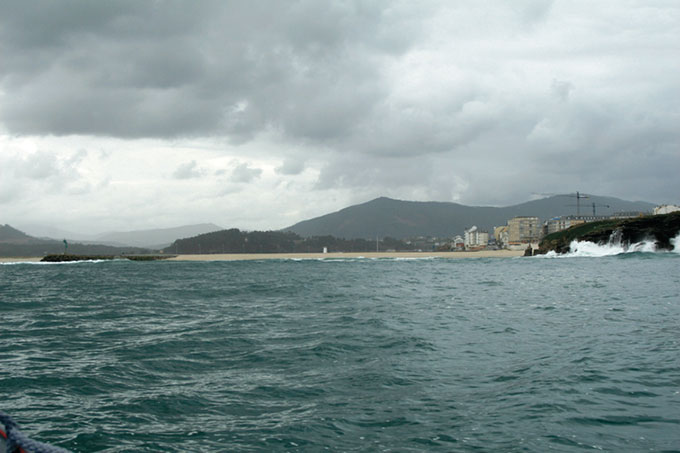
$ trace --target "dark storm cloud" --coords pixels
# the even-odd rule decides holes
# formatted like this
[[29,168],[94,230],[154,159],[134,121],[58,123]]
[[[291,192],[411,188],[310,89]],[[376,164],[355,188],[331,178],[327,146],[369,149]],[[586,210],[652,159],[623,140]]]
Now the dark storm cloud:
[[[272,146],[268,156],[277,175],[290,178],[319,172],[316,189],[357,188],[370,195],[419,196],[498,204],[523,200],[533,191],[581,190],[660,200],[680,191],[680,179],[667,176],[667,168],[680,168],[678,54],[680,6],[673,2],[564,1],[532,0],[468,2],[256,1],[109,1],[10,1],[0,2],[0,122],[13,135],[85,135],[135,138],[220,137],[239,145],[269,134],[280,147]],[[247,183],[263,176],[260,170],[242,164],[230,174],[237,181]],[[173,176],[187,178],[197,176],[198,167],[185,164]]]
[[329,140],[346,132],[386,93],[380,88],[379,56],[403,51],[407,44],[400,29],[391,28],[401,20],[392,8],[380,8],[352,2],[328,5],[317,2],[187,2],[168,1],[146,2],[27,2],[9,1],[0,6],[0,32],[3,63],[0,68],[5,96],[0,118],[12,132],[31,134],[86,134],[125,137],[158,137],[227,135],[237,142],[247,140],[264,129],[278,129],[286,135],[312,140]]

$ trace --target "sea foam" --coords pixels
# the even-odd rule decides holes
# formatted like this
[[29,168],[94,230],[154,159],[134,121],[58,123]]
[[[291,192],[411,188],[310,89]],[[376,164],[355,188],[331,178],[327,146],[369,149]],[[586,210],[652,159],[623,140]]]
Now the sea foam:
[[[628,244],[621,241],[620,235],[615,235],[616,231],[612,236],[607,244],[598,244],[587,241],[579,241],[575,240],[570,243],[570,252],[562,256],[573,257],[597,257],[612,256],[631,253],[644,253],[667,252],[664,250],[658,251],[654,240],[648,239],[636,243]],[[680,253],[680,233],[670,241],[673,246],[672,252],[676,253]]]

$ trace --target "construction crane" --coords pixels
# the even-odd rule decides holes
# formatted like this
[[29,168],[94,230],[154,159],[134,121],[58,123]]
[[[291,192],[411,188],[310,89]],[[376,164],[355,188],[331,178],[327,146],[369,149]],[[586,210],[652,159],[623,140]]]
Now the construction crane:
[[569,206],[576,206],[577,210],[576,216],[579,217],[580,215],[580,199],[587,199],[591,197],[589,195],[583,194],[577,191],[577,192],[569,194],[558,194],[538,193],[534,193],[534,195],[545,196],[560,196],[574,198],[576,199],[576,205],[566,205]]
[[590,197],[587,195],[581,194],[577,191],[575,195],[571,194],[567,195],[567,196],[576,198],[577,216],[578,218],[580,215],[580,199],[585,199]]
[[562,194],[557,196],[562,196],[574,198],[576,199],[576,203],[575,205],[571,204],[566,206],[576,206],[577,210],[576,215],[578,217],[580,217],[580,200],[590,198],[590,196],[585,194],[583,194],[577,191],[574,195],[574,193],[570,194]]
[[610,205],[602,204],[596,204],[594,201],[592,204],[592,210],[594,218],[596,215],[596,207],[599,207],[610,208]]

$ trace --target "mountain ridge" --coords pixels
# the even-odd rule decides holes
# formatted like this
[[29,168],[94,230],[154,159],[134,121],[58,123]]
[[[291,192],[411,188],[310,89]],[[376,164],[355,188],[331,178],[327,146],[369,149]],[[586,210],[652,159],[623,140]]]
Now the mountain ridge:
[[164,248],[178,238],[188,237],[220,230],[224,228],[212,223],[201,223],[174,227],[124,231],[114,231],[95,234],[85,234],[68,231],[53,227],[46,227],[38,225],[31,225],[19,229],[34,237],[46,240],[61,240],[65,239],[71,242],[78,242],[84,244],[106,245],[116,247],[139,247],[155,249]]
[[[465,229],[475,225],[479,228],[491,232],[493,227],[507,224],[507,220],[516,216],[535,216],[544,221],[554,217],[576,213],[574,194],[564,194],[539,199],[505,207],[469,206],[453,202],[396,200],[388,197],[380,197],[367,202],[347,207],[335,212],[299,222],[284,229],[304,237],[330,235],[342,238],[370,238],[390,236],[398,239],[421,236],[449,237],[463,233]],[[580,215],[590,214],[593,202],[598,214],[610,215],[618,211],[648,212],[656,205],[648,202],[633,202],[612,197],[588,195],[587,201],[580,199]]]
[[68,252],[79,255],[110,255],[133,254],[147,254],[151,251],[147,248],[133,247],[118,247],[101,244],[87,244],[62,240],[38,238],[29,235],[8,225],[0,225],[0,257],[37,257],[50,254],[64,254],[68,249]]
[[132,246],[154,248],[163,248],[170,244],[177,239],[223,230],[224,228],[211,223],[203,223],[199,224],[187,225],[176,227],[141,230],[136,230],[124,232],[114,232],[104,233],[96,236],[95,241],[102,241]]

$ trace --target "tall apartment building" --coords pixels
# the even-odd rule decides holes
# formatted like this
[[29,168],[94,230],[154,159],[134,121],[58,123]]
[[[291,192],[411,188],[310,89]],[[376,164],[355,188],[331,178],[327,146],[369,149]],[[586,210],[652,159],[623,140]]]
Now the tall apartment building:
[[538,217],[520,216],[508,220],[508,239],[509,243],[523,243],[536,242],[540,240],[542,233],[542,226]]

